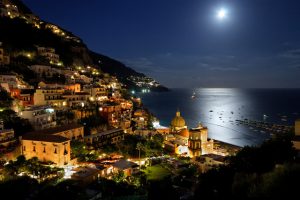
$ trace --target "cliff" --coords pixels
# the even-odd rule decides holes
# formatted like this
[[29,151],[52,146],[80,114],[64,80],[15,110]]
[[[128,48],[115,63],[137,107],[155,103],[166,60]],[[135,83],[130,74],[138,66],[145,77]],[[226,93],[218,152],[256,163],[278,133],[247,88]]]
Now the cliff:
[[[157,91],[164,91],[168,89],[156,82],[151,78],[130,68],[122,63],[107,56],[90,51],[87,46],[82,40],[71,32],[56,25],[42,20],[37,16],[22,2],[18,0],[0,0],[0,6],[1,10],[0,17],[0,25],[1,29],[0,34],[0,41],[5,49],[13,59],[25,52],[34,54],[38,46],[54,48],[62,62],[64,67],[69,68],[73,68],[77,66],[81,66],[84,68],[88,66],[92,66],[99,69],[103,72],[116,76],[120,81],[130,89],[141,89],[145,87]],[[148,84],[142,86],[137,84],[135,80],[145,80],[145,82],[155,82],[155,86]]]

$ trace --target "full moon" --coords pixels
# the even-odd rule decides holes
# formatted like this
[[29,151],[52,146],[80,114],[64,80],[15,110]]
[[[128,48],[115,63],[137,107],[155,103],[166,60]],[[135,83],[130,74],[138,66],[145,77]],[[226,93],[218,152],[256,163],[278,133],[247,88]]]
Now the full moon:
[[226,18],[227,14],[227,10],[226,10],[223,8],[221,8],[221,9],[217,11],[217,18],[221,20],[224,20],[222,19]]

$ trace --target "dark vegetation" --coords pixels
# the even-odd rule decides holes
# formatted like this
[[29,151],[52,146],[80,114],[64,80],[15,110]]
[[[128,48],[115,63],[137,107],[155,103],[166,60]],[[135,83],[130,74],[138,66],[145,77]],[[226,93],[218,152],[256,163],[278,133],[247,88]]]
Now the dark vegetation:
[[213,169],[200,176],[195,195],[195,199],[209,197],[213,199],[234,199],[267,198],[287,198],[297,194],[294,183],[299,178],[300,172],[300,166],[296,160],[296,152],[291,143],[291,136],[279,136],[277,137],[265,142],[259,147],[245,147],[235,156],[229,158],[228,165],[222,166],[216,169]]

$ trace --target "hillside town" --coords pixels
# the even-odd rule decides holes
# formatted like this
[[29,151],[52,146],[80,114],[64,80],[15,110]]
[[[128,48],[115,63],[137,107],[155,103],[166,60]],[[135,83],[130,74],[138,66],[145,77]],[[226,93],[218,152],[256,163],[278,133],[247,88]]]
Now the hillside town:
[[[214,141],[208,138],[208,129],[201,125],[189,131],[184,119],[180,115],[180,111],[177,112],[169,127],[160,126],[159,121],[144,107],[141,99],[133,91],[129,91],[117,77],[101,71],[101,67],[89,65],[65,65],[56,49],[52,47],[35,45],[33,49],[28,50],[22,49],[11,51],[5,43],[0,42],[0,84],[1,102],[0,106],[1,160],[0,176],[1,180],[6,180],[15,176],[22,176],[26,175],[36,179],[40,182],[49,179],[70,179],[89,184],[101,178],[114,179],[122,174],[123,178],[128,180],[140,173],[147,174],[147,167],[165,171],[168,174],[177,174],[178,169],[187,169],[193,166],[204,172],[214,165],[224,164],[224,157],[230,153],[218,145],[214,145]],[[1,16],[13,19],[22,18],[35,29],[40,29],[44,27],[65,40],[80,43],[80,39],[69,34],[55,25],[41,21],[36,15],[19,12],[18,7],[9,1],[3,2],[1,4]],[[135,82],[137,87],[141,88],[140,92],[149,92],[152,87],[158,87],[159,83],[150,78],[136,77],[132,75],[126,79]],[[21,163],[30,163],[26,168],[16,166]],[[40,170],[32,170],[35,165],[40,166]],[[47,173],[42,174],[41,170],[48,169]],[[194,157],[193,161],[185,158]],[[240,148],[234,147],[235,152]],[[159,172],[154,176],[160,176]],[[140,181],[140,177],[134,177]],[[200,155],[201,161],[197,159]]]
[[[32,52],[27,57],[32,60],[37,53],[49,61],[49,65],[32,65],[28,67],[36,76],[39,81],[37,85],[31,85],[24,80],[21,74],[8,71],[0,73],[1,93],[1,131],[1,179],[4,180],[12,176],[24,176],[24,174],[41,181],[51,178],[76,180],[87,185],[101,178],[113,179],[122,172],[124,179],[147,171],[148,167],[157,167],[171,174],[176,174],[178,169],[188,169],[190,165],[197,167],[199,171],[205,172],[214,165],[225,164],[224,158],[229,152],[225,149],[214,147],[214,141],[208,138],[208,129],[202,125],[189,131],[178,110],[169,127],[161,127],[158,121],[143,105],[141,99],[133,95],[131,96],[116,77],[105,74],[90,66],[83,68],[67,69],[62,65],[57,67],[50,64],[59,63],[59,55],[55,54],[55,49],[43,47],[37,47],[36,52]],[[48,173],[43,175],[29,167],[25,169],[18,168],[15,163],[24,158],[24,162],[34,162],[45,167],[50,167]],[[1,48],[1,68],[8,66],[14,61],[14,57],[7,55],[5,49]],[[201,160],[195,159],[190,161],[186,160],[181,161],[180,158],[197,157],[201,156]],[[64,82],[59,80],[59,76],[65,77]],[[12,166],[17,167],[15,172],[10,170]],[[59,82],[52,79],[55,75]]]
[[[179,109],[174,111],[174,116],[168,127],[161,126],[158,119],[145,107],[139,93],[152,92],[152,89],[162,86],[150,77],[131,75],[123,79],[135,83],[134,89],[129,88],[126,82],[121,81],[118,76],[102,71],[100,59],[97,65],[92,62],[88,64],[72,56],[72,62],[68,63],[62,50],[49,45],[34,44],[29,48],[15,48],[5,41],[0,41],[0,181],[9,181],[24,177],[34,180],[36,185],[43,184],[55,187],[67,181],[67,187],[61,186],[68,195],[83,195],[83,199],[103,199],[115,196],[131,196],[138,199],[145,199],[151,195],[157,196],[154,191],[161,189],[165,191],[177,191],[173,194],[182,199],[191,199],[197,196],[199,189],[199,177],[209,171],[218,169],[222,166],[234,166],[232,159],[242,148],[213,139],[209,135],[209,129],[203,124],[199,123],[197,127],[188,127]],[[0,20],[22,20],[33,29],[42,29],[65,42],[70,42],[74,51],[81,55],[82,40],[54,24],[42,21],[36,15],[24,12],[13,1],[3,0],[0,4]],[[299,150],[300,121],[296,121],[295,130],[294,147]],[[26,199],[40,199],[45,197],[43,193],[34,192]],[[161,181],[159,187],[155,181]],[[170,181],[165,184],[165,180]]]

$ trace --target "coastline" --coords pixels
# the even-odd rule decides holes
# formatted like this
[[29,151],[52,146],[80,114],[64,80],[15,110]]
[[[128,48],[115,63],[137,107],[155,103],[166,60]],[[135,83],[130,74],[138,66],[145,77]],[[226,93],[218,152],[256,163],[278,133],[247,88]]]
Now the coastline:
[[[170,92],[152,92],[144,94],[137,94],[141,98],[144,105],[160,120],[160,124],[164,126],[169,126],[171,120],[175,114],[176,110],[179,109],[190,128],[195,127],[200,121],[209,128],[209,137],[218,140],[241,147],[257,145],[270,138],[272,132],[268,131],[261,132],[257,127],[251,128],[238,123],[235,121],[247,119],[291,126],[296,119],[300,117],[300,106],[297,100],[300,98],[300,89],[226,89],[213,89],[209,88],[187,89],[176,89],[172,88]],[[195,90],[197,98],[192,99],[191,96]],[[287,116],[285,121],[281,120],[282,116]],[[273,105],[270,105],[269,101],[273,101]],[[268,118],[264,119],[265,114]]]

